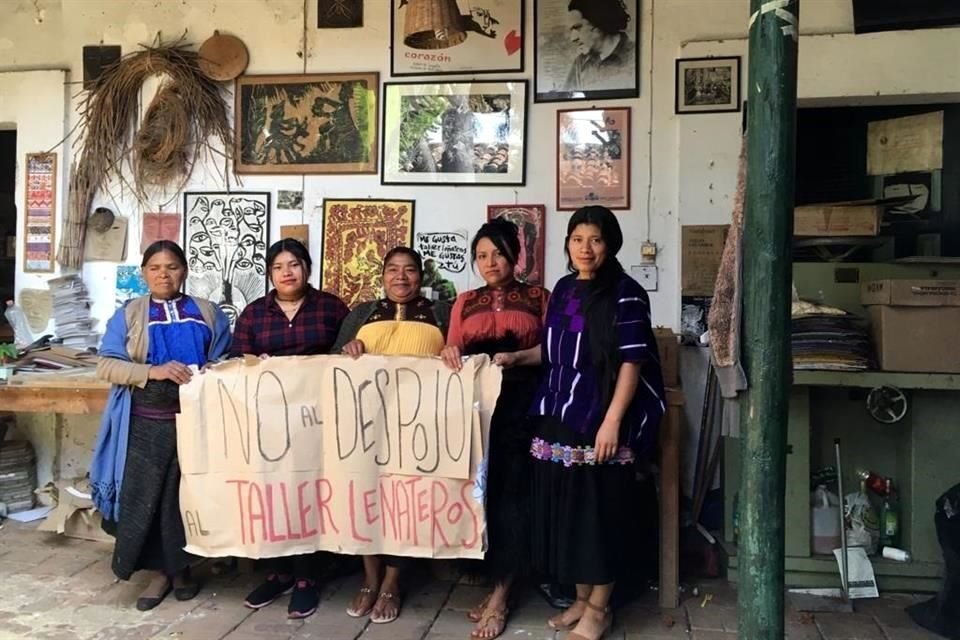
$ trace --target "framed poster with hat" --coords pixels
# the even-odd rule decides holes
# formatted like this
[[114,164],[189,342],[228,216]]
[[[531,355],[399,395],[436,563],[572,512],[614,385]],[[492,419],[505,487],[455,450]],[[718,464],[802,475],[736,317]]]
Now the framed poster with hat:
[[563,110],[557,111],[557,210],[574,210],[587,205],[602,205],[612,209],[629,209],[630,203],[630,107],[601,109]]
[[507,72],[524,72],[524,0],[389,0],[391,7],[391,76],[410,76]]

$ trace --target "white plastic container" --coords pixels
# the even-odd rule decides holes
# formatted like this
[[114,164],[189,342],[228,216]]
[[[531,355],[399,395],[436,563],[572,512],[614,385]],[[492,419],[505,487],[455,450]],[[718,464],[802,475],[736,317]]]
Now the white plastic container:
[[840,513],[839,498],[828,491],[824,485],[819,485],[811,495],[811,518],[812,550],[814,554],[832,554],[833,550],[841,547]]

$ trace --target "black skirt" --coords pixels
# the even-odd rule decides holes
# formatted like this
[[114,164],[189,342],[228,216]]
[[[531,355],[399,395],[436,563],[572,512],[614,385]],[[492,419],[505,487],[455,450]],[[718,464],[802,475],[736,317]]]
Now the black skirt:
[[[614,582],[623,576],[630,544],[631,518],[628,508],[634,503],[635,469],[633,464],[575,465],[566,468],[563,463],[532,459],[532,559],[535,571],[559,583],[600,585]],[[534,418],[534,435],[548,442],[574,446],[593,446],[596,437],[579,434],[553,417]]]
[[[183,550],[186,543],[179,502],[180,470],[178,462],[175,419],[158,419],[131,415],[126,460],[119,505],[119,519],[112,532],[116,537],[112,566],[114,573],[126,581],[136,570],[156,570],[171,576],[188,565],[192,557]],[[179,390],[176,384],[168,381],[149,381],[144,389],[135,389],[133,395],[134,415],[139,407],[161,412],[176,410]]]
[[497,581],[529,571],[530,563],[530,483],[531,459],[529,453],[531,438],[530,420],[526,417],[530,401],[537,388],[539,369],[531,366],[504,370],[501,391],[491,422],[489,441],[485,510],[487,523],[488,545],[482,568],[487,577]]

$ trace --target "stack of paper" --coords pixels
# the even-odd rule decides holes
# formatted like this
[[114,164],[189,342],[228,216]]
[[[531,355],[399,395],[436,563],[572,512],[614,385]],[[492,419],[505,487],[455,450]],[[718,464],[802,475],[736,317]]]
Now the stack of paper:
[[97,346],[98,336],[94,331],[95,322],[90,315],[91,303],[87,289],[79,275],[73,274],[53,279],[48,282],[53,298],[53,312],[57,337],[61,340],[64,346],[82,350]]

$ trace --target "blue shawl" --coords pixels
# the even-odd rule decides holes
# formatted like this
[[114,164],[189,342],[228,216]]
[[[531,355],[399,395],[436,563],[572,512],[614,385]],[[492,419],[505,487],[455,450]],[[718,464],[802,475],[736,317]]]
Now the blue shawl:
[[[90,467],[90,474],[93,503],[104,519],[116,522],[119,516],[119,498],[126,460],[131,409],[132,388],[128,386],[114,384],[111,388],[101,422]],[[128,332],[126,317],[126,308],[129,301],[119,308],[108,322],[99,352],[99,356],[133,362],[127,350]],[[213,362],[225,356],[230,346],[229,320],[220,308],[214,305],[215,325],[212,329],[212,337],[208,351],[208,361]]]

